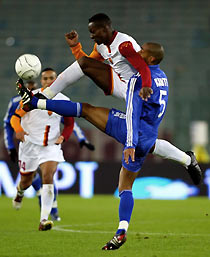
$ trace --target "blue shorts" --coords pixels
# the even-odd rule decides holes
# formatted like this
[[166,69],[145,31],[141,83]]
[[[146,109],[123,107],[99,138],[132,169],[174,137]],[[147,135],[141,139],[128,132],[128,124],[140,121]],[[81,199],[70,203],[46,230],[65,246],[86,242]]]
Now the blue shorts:
[[[133,163],[130,158],[129,160],[129,164],[126,164],[124,160],[124,156],[122,153],[122,166],[126,168],[128,170],[134,172],[136,172],[140,170],[147,155],[150,150],[155,143],[157,136],[152,134],[148,129],[148,128],[144,130],[142,125],[142,129],[139,133],[138,139],[138,143],[135,150],[135,160]],[[106,127],[105,133],[110,136],[114,138],[119,142],[125,145],[127,132],[126,123],[126,117],[125,113],[115,109],[111,109],[109,113],[109,115]]]

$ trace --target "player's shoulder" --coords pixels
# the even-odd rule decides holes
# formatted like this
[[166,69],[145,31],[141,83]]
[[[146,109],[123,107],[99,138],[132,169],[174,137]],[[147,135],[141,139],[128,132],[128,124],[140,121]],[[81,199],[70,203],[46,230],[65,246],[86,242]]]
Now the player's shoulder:
[[141,48],[137,41],[132,37],[131,36],[121,32],[118,32],[118,33],[115,40],[114,39],[114,44],[115,44],[119,47],[121,45],[125,42],[131,42],[134,48],[137,52],[141,50]]
[[136,42],[136,40],[131,36],[125,33],[119,32],[118,31],[116,38],[118,41],[127,41]]

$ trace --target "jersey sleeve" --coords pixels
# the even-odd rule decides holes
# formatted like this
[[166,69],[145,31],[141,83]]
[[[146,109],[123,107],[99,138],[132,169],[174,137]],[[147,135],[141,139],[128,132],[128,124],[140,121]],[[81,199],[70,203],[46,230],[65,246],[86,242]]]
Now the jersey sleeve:
[[8,106],[4,119],[4,141],[5,147],[8,149],[6,150],[10,149],[15,148],[14,140],[13,139],[14,131],[10,123],[10,121],[12,113],[12,108],[13,102],[14,101],[10,100]]
[[8,149],[6,150],[10,149],[15,148],[14,139],[13,141],[14,130],[11,125],[10,123],[5,123],[4,126],[4,141],[5,147]]
[[148,66],[144,60],[140,55],[139,53],[135,51],[131,42],[129,41],[128,41],[121,43],[119,46],[119,50],[122,55],[123,56],[127,59],[130,64],[141,74],[142,80],[142,87],[151,87],[152,83],[151,78],[151,74],[150,70]]
[[22,108],[23,105],[22,102],[21,100],[19,108],[17,108],[14,114],[14,116],[13,114],[10,121],[11,125],[16,133],[23,131],[24,131],[21,125],[21,117],[23,117],[26,113]]
[[[75,57],[76,61],[77,60],[84,56],[88,56],[83,50],[82,51],[82,47],[81,43],[77,42],[79,43],[75,46],[70,48],[72,52],[72,53]],[[99,54],[96,47],[97,46],[95,43],[94,48],[90,55],[89,56],[89,57],[95,59],[99,61],[104,61],[103,57]]]
[[79,142],[83,141],[81,140],[86,140],[86,138],[82,130],[75,121],[74,124],[74,126],[73,131]]
[[134,76],[129,80],[127,93],[126,100],[126,119],[127,135],[126,139],[125,148],[135,148],[138,142],[138,132],[140,120],[140,118],[142,110],[142,106],[143,102],[140,96],[139,95],[139,91],[141,87],[142,86],[137,87],[137,78]]
[[74,118],[72,117],[64,117],[64,123],[63,121],[64,126],[63,130],[61,134],[63,136],[65,141],[69,141],[68,140],[73,131],[74,123]]

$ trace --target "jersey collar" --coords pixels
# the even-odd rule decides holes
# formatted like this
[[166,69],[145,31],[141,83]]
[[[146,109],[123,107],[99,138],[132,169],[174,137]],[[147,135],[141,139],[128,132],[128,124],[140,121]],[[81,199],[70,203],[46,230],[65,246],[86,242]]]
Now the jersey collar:
[[159,64],[155,65],[149,65],[149,68],[154,69],[159,68]]
[[106,45],[109,46],[110,46],[114,40],[118,33],[118,31],[114,31],[114,33],[111,39],[109,44]]

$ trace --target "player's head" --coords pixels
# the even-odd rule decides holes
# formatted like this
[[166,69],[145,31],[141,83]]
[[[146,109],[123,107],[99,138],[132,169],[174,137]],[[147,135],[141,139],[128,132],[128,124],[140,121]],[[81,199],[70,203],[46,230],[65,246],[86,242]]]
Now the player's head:
[[113,31],[110,18],[105,14],[103,13],[99,13],[97,14],[96,14],[89,19],[88,29],[89,29],[91,39],[92,39],[99,45],[103,43],[104,44],[109,44],[111,37],[112,39]]
[[46,68],[42,70],[41,75],[41,84],[44,89],[47,87],[49,87],[52,83],[57,77],[57,74],[54,69],[50,68]]
[[145,61],[148,65],[155,65],[159,64],[162,60],[164,56],[164,50],[163,46],[157,43],[149,42],[142,44],[140,54],[141,56]]
[[37,89],[38,86],[37,83],[31,80],[30,80],[26,82],[26,87],[30,90],[32,91],[33,90]]

